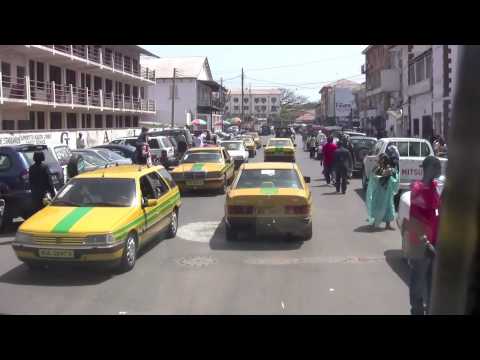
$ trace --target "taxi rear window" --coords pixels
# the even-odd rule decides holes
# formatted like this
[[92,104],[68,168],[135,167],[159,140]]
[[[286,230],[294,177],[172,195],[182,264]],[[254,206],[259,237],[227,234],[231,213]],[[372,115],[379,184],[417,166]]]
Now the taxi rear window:
[[291,146],[291,142],[288,140],[272,140],[269,142],[269,146]]
[[251,169],[242,171],[236,186],[237,189],[250,188],[258,188],[262,187],[267,183],[274,187],[281,188],[303,189],[303,187],[296,171],[292,169]]
[[191,153],[187,153],[184,157],[181,162],[184,163],[192,163],[203,162],[216,163],[220,163],[222,162],[222,158],[220,152],[203,152],[205,153],[197,152],[193,152]]

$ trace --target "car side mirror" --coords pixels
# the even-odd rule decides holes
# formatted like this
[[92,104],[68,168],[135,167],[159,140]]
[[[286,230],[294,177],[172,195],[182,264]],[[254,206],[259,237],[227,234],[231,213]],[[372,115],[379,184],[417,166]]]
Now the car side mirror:
[[146,207],[153,207],[157,205],[158,203],[159,202],[155,199],[148,199],[146,202]]
[[307,176],[304,176],[304,179],[305,183],[310,183],[311,182],[311,178]]

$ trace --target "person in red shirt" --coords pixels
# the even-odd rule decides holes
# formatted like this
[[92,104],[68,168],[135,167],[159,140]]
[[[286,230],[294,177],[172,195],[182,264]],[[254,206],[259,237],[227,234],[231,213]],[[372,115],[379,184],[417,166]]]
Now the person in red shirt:
[[323,163],[324,173],[327,185],[328,184],[330,184],[331,178],[332,168],[334,157],[334,153],[337,148],[337,147],[333,142],[333,137],[330,135],[327,139],[327,143],[323,146],[322,150],[323,156]]
[[438,158],[434,156],[428,156],[424,160],[421,166],[424,173],[421,181],[412,182],[411,187],[410,213],[408,229],[409,233],[407,248],[407,253],[411,267],[410,282],[409,287],[410,293],[411,315],[423,315],[428,313],[431,285],[431,275],[433,263],[431,254],[428,245],[431,244],[434,248],[437,241],[437,237],[439,221],[440,193],[438,183],[435,179],[441,175],[441,164]]

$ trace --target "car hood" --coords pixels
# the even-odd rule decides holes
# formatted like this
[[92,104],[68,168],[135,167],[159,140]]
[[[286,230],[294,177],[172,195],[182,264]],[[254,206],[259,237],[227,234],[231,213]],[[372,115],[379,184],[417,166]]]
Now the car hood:
[[221,163],[190,163],[186,164],[181,164],[178,166],[174,168],[172,172],[177,173],[195,171],[204,171],[208,172],[215,171],[220,171],[224,168],[225,164]]
[[28,219],[20,226],[19,231],[37,234],[53,234],[84,235],[109,233],[114,232],[135,219],[135,215],[138,210],[131,207],[78,207],[56,206],[50,205],[41,210]]

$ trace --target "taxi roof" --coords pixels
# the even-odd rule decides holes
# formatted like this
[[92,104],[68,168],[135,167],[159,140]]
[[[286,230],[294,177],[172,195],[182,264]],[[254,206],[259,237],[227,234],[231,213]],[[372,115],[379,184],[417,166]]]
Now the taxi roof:
[[102,168],[92,171],[80,174],[74,178],[104,178],[102,177],[111,178],[132,178],[136,179],[154,170],[159,170],[165,168],[162,166],[154,166],[140,165],[137,164],[133,165],[120,165],[107,168]]
[[191,148],[186,151],[188,152],[208,152],[217,151],[217,152],[222,150],[222,148],[217,146],[218,147],[205,147]]
[[257,162],[253,163],[246,163],[242,165],[244,170],[253,170],[272,169],[296,169],[297,167],[298,166],[294,163],[280,162]]

